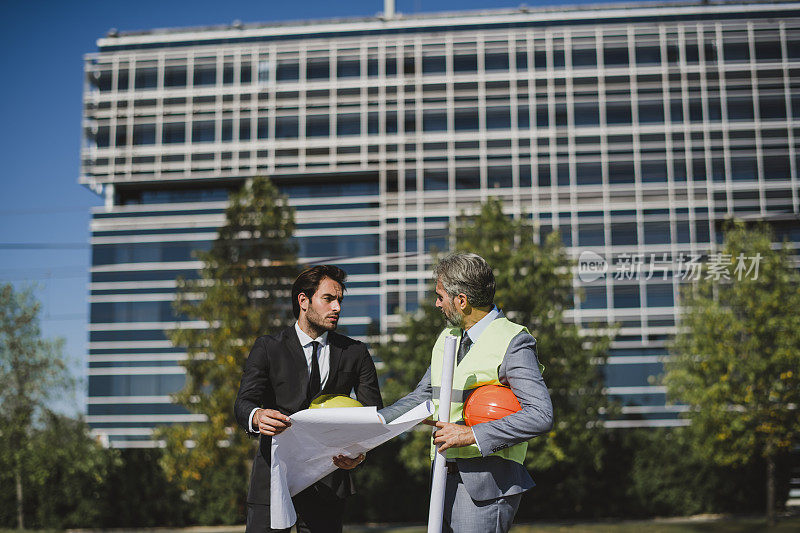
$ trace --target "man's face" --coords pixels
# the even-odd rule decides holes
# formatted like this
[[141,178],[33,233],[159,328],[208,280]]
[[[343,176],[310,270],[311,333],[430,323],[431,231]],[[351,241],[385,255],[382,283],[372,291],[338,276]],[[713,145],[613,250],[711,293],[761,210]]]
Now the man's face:
[[436,289],[435,291],[437,296],[436,301],[436,307],[440,309],[449,325],[453,327],[463,327],[464,321],[464,316],[460,309],[455,305],[454,298],[450,298],[440,280],[437,280]]
[[326,331],[332,331],[336,329],[338,323],[343,295],[342,287],[338,282],[326,277],[321,280],[317,289],[310,300],[304,295],[300,296],[301,315],[304,314],[308,323]]

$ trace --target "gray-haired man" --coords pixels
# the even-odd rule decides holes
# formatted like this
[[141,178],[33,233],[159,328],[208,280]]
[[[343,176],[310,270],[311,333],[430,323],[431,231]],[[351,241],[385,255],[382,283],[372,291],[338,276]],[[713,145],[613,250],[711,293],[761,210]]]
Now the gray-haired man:
[[[454,409],[450,416],[456,423],[429,422],[438,428],[432,441],[446,451],[448,471],[445,502],[443,531],[484,533],[509,531],[519,505],[522,493],[535,485],[523,464],[528,440],[551,429],[553,416],[551,400],[540,371],[536,353],[536,342],[525,327],[509,321],[494,304],[495,280],[491,269],[484,259],[474,253],[454,253],[442,259],[435,269],[437,306],[442,312],[448,324],[433,347],[431,365],[413,392],[380,412],[389,422],[426,399],[438,400],[444,340],[448,334],[460,337],[452,394]],[[509,386],[523,407],[519,412],[494,421],[468,427],[464,426],[462,408],[467,396],[478,386],[493,383]]]

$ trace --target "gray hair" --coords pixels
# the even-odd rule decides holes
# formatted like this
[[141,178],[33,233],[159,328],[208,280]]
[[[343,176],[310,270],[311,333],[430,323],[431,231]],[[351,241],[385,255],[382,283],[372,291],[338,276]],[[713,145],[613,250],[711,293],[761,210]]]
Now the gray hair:
[[484,307],[492,305],[495,292],[495,279],[492,270],[484,259],[477,254],[456,252],[448,255],[441,259],[434,269],[434,277],[441,282],[448,295],[452,298],[462,293],[466,295],[468,303],[474,307]]

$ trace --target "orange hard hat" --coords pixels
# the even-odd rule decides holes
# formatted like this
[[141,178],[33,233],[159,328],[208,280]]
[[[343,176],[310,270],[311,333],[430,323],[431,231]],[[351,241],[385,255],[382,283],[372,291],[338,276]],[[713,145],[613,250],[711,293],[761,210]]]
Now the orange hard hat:
[[468,398],[463,409],[464,418],[466,425],[470,426],[499,419],[522,410],[518,400],[510,388],[498,385],[485,385],[477,388]]

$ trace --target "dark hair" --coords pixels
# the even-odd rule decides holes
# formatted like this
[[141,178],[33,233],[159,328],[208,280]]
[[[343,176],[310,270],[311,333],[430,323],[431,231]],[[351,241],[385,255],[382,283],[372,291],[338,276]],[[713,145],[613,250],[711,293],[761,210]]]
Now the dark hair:
[[340,284],[343,292],[345,291],[346,272],[340,268],[333,265],[317,265],[306,269],[297,277],[293,284],[292,289],[292,304],[294,317],[299,319],[300,311],[298,296],[303,292],[310,300],[317,290],[321,281],[325,278],[329,278]]
[[446,292],[452,298],[462,293],[466,295],[468,303],[474,307],[483,307],[492,305],[495,292],[495,280],[492,270],[483,258],[473,253],[451,253],[440,260],[434,269],[434,277],[441,282]]

